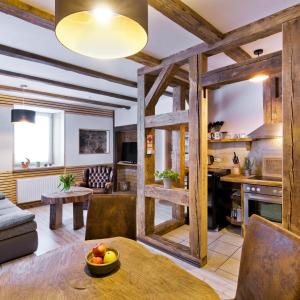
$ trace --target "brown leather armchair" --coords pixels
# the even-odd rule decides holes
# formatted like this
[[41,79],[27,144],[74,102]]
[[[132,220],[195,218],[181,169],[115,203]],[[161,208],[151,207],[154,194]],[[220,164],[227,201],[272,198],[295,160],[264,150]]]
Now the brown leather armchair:
[[78,184],[79,186],[88,188],[92,189],[94,194],[108,194],[112,193],[113,182],[114,172],[112,167],[104,166],[95,166],[84,169],[82,182]]

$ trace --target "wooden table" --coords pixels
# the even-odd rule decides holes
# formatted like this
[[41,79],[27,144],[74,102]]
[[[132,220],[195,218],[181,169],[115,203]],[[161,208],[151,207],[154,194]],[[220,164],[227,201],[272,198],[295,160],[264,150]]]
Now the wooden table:
[[72,187],[71,192],[59,192],[48,194],[43,194],[41,199],[43,204],[50,204],[50,226],[49,224],[50,229],[54,230],[58,228],[62,225],[62,208],[63,204],[73,203],[73,226],[74,230],[80,229],[84,226],[83,211],[83,203],[90,200],[92,196],[93,192],[91,189],[84,188],[80,187]]
[[151,253],[143,246],[134,241],[119,237],[102,241],[107,245],[119,249],[121,266],[119,270],[105,277],[95,278],[88,276],[85,272],[85,255],[98,241],[81,242],[55,250],[38,257],[30,257],[19,262],[3,265],[0,271],[0,299],[31,300],[49,299],[53,300],[74,299],[78,300],[101,299],[117,300],[121,299],[136,300],[150,299],[155,300],[190,300],[194,299],[203,300],[215,300],[220,299],[213,289],[203,282],[177,266],[172,261],[165,257]]

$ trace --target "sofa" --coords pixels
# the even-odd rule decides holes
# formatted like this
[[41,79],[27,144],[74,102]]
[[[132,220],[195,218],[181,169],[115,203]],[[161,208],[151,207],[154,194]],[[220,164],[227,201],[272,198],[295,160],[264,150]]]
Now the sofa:
[[27,211],[23,210],[19,208],[15,205],[0,192],[0,264],[32,253],[36,251],[38,246],[37,223],[33,220],[35,219],[35,215]]
[[93,190],[93,194],[108,194],[112,193],[113,182],[114,172],[112,167],[104,166],[93,166],[95,167],[90,167],[84,170],[83,175],[82,182],[79,183],[79,186],[89,188]]

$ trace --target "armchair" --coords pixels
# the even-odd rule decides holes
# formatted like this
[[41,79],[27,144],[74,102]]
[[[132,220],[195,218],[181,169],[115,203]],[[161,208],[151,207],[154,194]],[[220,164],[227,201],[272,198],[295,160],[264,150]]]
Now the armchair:
[[113,181],[114,172],[112,167],[104,166],[93,166],[95,167],[90,167],[84,170],[83,174],[83,178],[81,183],[79,183],[79,186],[88,188],[92,189],[94,194],[110,194],[112,193]]

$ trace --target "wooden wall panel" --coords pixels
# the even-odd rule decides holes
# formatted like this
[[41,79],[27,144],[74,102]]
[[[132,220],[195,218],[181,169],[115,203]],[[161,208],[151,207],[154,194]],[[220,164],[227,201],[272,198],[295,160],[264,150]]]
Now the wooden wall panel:
[[108,110],[91,107],[67,104],[51,101],[32,99],[26,98],[24,99],[19,97],[15,97],[3,95],[0,95],[0,105],[8,105],[23,104],[32,106],[36,106],[49,108],[63,110],[68,113],[82,114],[98,116],[109,117],[113,118],[113,112],[112,110]]
[[300,149],[300,119],[299,115],[300,109],[300,29],[300,17],[283,25],[283,129],[283,189],[283,226],[296,234],[300,235]]
[[[17,203],[16,190],[16,181],[19,179],[35,177],[58,175],[64,174],[65,172],[74,174],[77,182],[80,182],[82,179],[82,175],[84,170],[90,166],[74,166],[70,167],[62,167],[43,169],[45,168],[38,169],[14,171],[15,172],[0,172],[0,191],[4,193],[13,203]],[[38,199],[33,199],[34,202]]]

